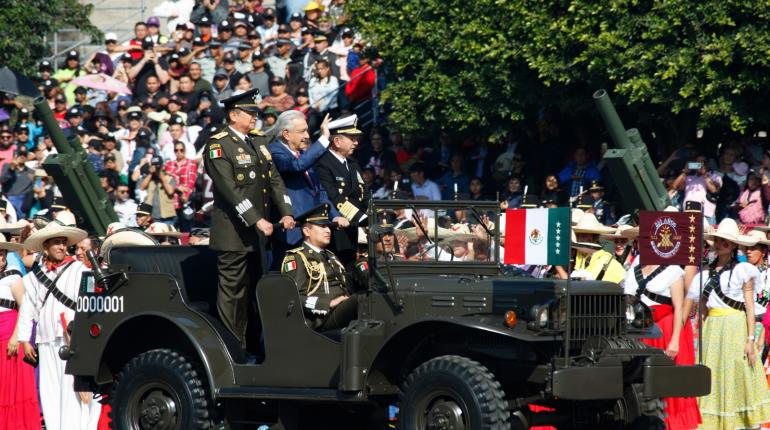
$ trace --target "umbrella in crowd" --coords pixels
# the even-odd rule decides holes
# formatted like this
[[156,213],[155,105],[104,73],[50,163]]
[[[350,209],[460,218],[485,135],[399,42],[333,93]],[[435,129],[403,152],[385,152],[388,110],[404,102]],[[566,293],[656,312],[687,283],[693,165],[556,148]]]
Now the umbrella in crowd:
[[24,95],[32,97],[38,97],[39,93],[33,81],[5,66],[0,69],[0,92],[10,93],[17,95]]
[[71,81],[71,85],[81,86],[98,90],[103,90],[109,92],[114,92],[122,94],[133,94],[126,84],[110,76],[100,73],[96,74],[90,74],[79,77]]

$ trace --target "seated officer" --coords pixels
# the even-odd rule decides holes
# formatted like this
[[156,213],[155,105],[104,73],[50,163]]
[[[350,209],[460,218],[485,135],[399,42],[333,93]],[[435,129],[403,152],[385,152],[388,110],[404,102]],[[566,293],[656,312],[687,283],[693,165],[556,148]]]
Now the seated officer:
[[300,223],[304,241],[301,247],[288,250],[282,264],[282,273],[293,277],[299,290],[308,323],[314,330],[323,331],[344,328],[357,317],[357,296],[348,294],[347,282],[344,267],[336,256],[330,251],[326,249],[331,240],[331,223],[329,219],[329,208],[327,204],[322,204],[300,215],[295,220]]

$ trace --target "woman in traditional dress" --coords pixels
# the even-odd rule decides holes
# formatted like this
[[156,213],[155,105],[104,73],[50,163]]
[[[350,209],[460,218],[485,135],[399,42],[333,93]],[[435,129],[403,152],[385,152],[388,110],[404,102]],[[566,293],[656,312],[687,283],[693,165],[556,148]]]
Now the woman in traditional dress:
[[720,429],[759,428],[761,424],[770,421],[770,393],[756,346],[755,327],[755,289],[760,283],[760,274],[756,267],[749,263],[736,261],[738,245],[753,246],[757,239],[741,235],[735,221],[726,217],[719,225],[716,231],[705,235],[706,239],[713,239],[716,258],[709,266],[694,278],[687,297],[697,301],[700,279],[704,280],[703,297],[708,313],[703,329],[703,364],[711,369],[711,393],[698,399],[703,422],[701,429]]
[[18,309],[24,296],[21,274],[18,270],[8,268],[6,257],[9,251],[20,251],[23,245],[6,242],[4,235],[0,234],[0,430],[40,430],[40,411],[33,367],[23,362],[24,353],[20,350],[15,328],[18,316]]
[[[678,266],[657,266],[634,264],[628,270],[623,283],[624,291],[632,301],[640,300],[652,309],[654,320],[664,335],[655,339],[642,339],[647,344],[664,350],[666,355],[673,359],[677,365],[693,365],[695,360],[692,329],[684,313],[684,270]],[[696,398],[666,398],[666,427],[671,430],[690,430],[696,428],[701,421]],[[638,233],[638,229],[625,231],[627,238],[630,232]]]

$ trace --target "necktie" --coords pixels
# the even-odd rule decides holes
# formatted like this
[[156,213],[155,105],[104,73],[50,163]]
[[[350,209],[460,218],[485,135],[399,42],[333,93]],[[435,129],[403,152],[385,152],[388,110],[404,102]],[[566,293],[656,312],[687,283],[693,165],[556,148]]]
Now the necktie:
[[343,165],[346,169],[347,170],[349,171],[349,167],[347,161],[348,160],[343,160]]
[[[303,176],[309,186],[311,191],[314,196],[317,194],[317,191],[314,183],[312,179],[307,170],[303,170]],[[300,152],[296,152],[295,154],[294,152],[295,158],[299,159],[301,155]]]

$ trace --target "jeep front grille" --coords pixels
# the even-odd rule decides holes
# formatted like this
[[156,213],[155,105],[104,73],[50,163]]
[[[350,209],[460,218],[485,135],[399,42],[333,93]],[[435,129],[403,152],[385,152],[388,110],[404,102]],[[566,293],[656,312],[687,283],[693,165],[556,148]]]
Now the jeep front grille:
[[588,338],[594,336],[608,337],[624,334],[626,324],[624,299],[623,295],[571,295],[571,332],[572,348],[579,347]]

